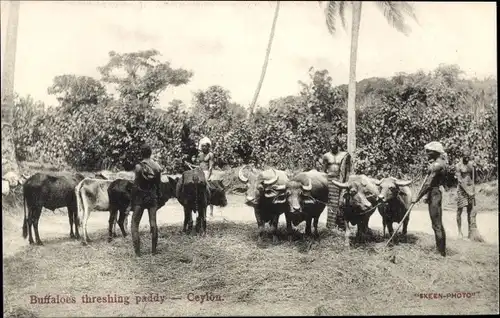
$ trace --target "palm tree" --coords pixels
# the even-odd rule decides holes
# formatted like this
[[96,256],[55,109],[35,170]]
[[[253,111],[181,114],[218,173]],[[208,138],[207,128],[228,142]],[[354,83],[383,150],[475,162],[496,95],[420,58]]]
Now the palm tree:
[[267,48],[263,66],[262,67],[261,76],[256,89],[252,102],[250,106],[250,110],[249,115],[251,116],[253,113],[255,106],[257,100],[263,83],[266,72],[270,54],[271,49],[275,31],[276,24],[278,16],[279,11],[280,3],[278,0],[277,2],[270,34]]
[[19,168],[17,164],[13,139],[13,131],[12,126],[14,107],[14,76],[18,25],[20,1],[10,1],[10,8],[7,29],[4,62],[2,69],[2,90],[1,94],[2,100],[2,116],[1,120],[2,130],[2,175],[9,171],[12,171],[19,175]]
[[[362,1],[328,1],[325,9],[326,21],[329,32],[333,35],[336,33],[336,21],[338,16],[341,20],[342,26],[346,28],[345,10],[347,5],[350,5],[352,10],[351,37],[350,64],[348,92],[348,117],[347,150],[353,157],[356,149],[355,124],[355,109],[356,87],[356,75],[357,53],[360,23],[361,21]],[[412,5],[406,2],[382,1],[375,1],[376,5],[381,9],[386,19],[390,25],[403,34],[408,35],[410,31],[409,27],[405,22],[405,17],[409,17],[413,19],[418,23],[414,10]]]

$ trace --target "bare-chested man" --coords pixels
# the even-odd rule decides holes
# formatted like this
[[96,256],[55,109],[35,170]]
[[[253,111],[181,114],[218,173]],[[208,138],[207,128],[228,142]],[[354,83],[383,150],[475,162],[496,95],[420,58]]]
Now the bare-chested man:
[[446,235],[442,220],[442,193],[440,187],[444,184],[446,167],[447,167],[447,156],[441,143],[434,141],[429,143],[424,147],[426,151],[429,162],[428,163],[428,176],[420,191],[417,195],[413,203],[417,202],[426,195],[425,201],[428,205],[430,218],[435,236],[436,245],[437,249],[442,256],[446,256]]
[[346,182],[351,172],[351,157],[348,152],[340,151],[340,142],[337,136],[335,136],[330,139],[330,151],[324,154],[320,161],[323,166],[323,171],[328,174],[329,199],[328,206],[327,225],[326,223],[327,228],[331,229],[335,226],[345,231],[342,213],[339,208],[339,199],[340,189],[334,186],[331,180],[334,179],[340,182]]
[[463,237],[461,223],[463,208],[466,208],[467,212],[468,228],[468,238],[478,241],[483,241],[477,230],[476,217],[476,210],[474,209],[475,203],[475,190],[474,186],[475,180],[475,164],[470,157],[470,152],[466,149],[460,162],[455,166],[455,175],[458,181],[457,194],[457,224],[459,236]]

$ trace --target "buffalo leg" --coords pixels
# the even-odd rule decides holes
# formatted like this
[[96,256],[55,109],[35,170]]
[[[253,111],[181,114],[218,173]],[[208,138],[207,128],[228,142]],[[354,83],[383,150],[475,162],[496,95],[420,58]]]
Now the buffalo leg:
[[319,239],[318,224],[319,220],[319,216],[315,217],[313,221],[314,231],[314,236],[318,239]]
[[72,208],[71,210],[69,206],[68,205],[67,209],[69,221],[70,227],[70,238],[74,239],[76,238],[73,230],[74,220],[75,217],[79,217],[76,215],[75,214],[77,213],[73,213]]
[[392,221],[387,221],[386,223],[386,227],[387,226],[390,237],[392,237],[392,236],[394,232],[393,225]]
[[199,230],[201,235],[204,236],[206,235],[206,207],[200,207],[198,213],[197,223],[199,222],[198,230]]
[[129,227],[128,222],[131,209],[130,205],[129,207],[126,208],[124,214],[124,228],[127,229]]
[[274,244],[278,243],[278,240],[277,231],[279,219],[279,215],[275,216],[274,216],[271,221],[272,235],[273,242]]
[[88,221],[90,214],[90,209],[88,209],[88,204],[87,206],[86,201],[84,197],[83,200],[83,221],[82,219],[83,225],[83,230],[82,228],[83,235],[83,239],[82,244],[85,245],[89,242],[91,242],[91,241],[88,235],[87,229]]
[[128,211],[125,209],[120,209],[119,212],[120,212],[118,222],[118,224],[122,233],[123,237],[125,237],[127,236],[126,229],[126,223],[128,215]]
[[385,238],[386,234],[386,221],[384,217],[382,216],[383,232],[383,238]]
[[73,218],[75,230],[75,239],[79,240],[81,237],[79,231],[80,223],[80,219],[78,214],[78,210],[76,206],[75,207],[71,207],[71,210],[68,210],[68,213],[72,213],[74,216]]
[[[200,213],[198,210],[197,213],[195,224],[195,232],[198,233],[200,232],[200,228],[201,224],[200,220],[201,216],[200,218]],[[194,220],[193,221],[194,223]]]
[[293,231],[291,218],[287,212],[285,215],[286,224],[288,240],[290,242],[294,241],[293,240]]
[[132,222],[131,227],[131,232],[134,250],[137,257],[141,255],[140,250],[140,241],[139,230],[139,226],[144,210],[143,206],[138,205],[133,208]]
[[183,231],[188,234],[192,231],[193,223],[192,219],[192,215],[191,211],[188,207],[184,207],[184,220]]
[[367,234],[368,232],[368,224],[367,220],[362,220],[358,225],[357,238],[359,243],[365,243]]
[[152,238],[152,253],[153,255],[157,253],[158,230],[157,223],[157,211],[158,209],[156,205],[155,206],[148,208],[150,226]]
[[309,215],[306,219],[306,223],[305,234],[306,237],[310,237],[312,234],[311,227],[312,223],[312,219]]
[[110,211],[108,223],[108,242],[111,242],[113,237],[115,233],[115,226],[116,222],[117,212],[116,208],[111,208]]
[[261,241],[263,237],[265,228],[265,224],[262,220],[260,216],[260,212],[256,209],[254,209],[254,213],[256,218],[256,220],[258,227],[258,240]]
[[41,214],[41,208],[36,207],[30,208],[28,206],[28,217],[27,221],[29,238],[29,243],[30,245],[34,244],[34,242],[32,234],[32,229],[34,221],[34,215]]
[[33,223],[35,238],[37,246],[38,245],[43,245],[43,244],[39,236],[38,226],[41,213],[37,213],[34,217]]
[[210,205],[210,216],[213,217],[213,205]]
[[116,209],[115,212],[112,225],[112,235],[113,237],[117,237],[117,234],[116,230],[118,222],[118,212]]
[[408,217],[403,221],[403,225],[402,234],[405,240],[406,240],[407,236],[407,230],[410,218],[409,214]]

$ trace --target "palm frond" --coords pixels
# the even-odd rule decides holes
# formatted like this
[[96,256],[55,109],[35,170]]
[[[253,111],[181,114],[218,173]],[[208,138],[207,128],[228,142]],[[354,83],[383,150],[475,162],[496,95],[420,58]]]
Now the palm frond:
[[415,13],[414,5],[408,2],[398,2],[397,4],[400,8],[400,9],[404,14],[412,19],[418,24],[420,25],[420,24],[417,17]]
[[384,1],[377,1],[378,6],[382,11],[386,19],[390,25],[403,34],[408,35],[411,30],[409,26],[405,23],[405,15],[402,13],[406,13],[410,5],[404,2]]
[[345,31],[346,27],[345,10],[346,1],[339,1],[338,6],[338,14],[341,20],[342,25]]
[[328,26],[328,31],[333,35],[336,31],[336,16],[338,12],[338,5],[337,1],[328,1],[328,3],[325,9],[326,20],[327,28]]

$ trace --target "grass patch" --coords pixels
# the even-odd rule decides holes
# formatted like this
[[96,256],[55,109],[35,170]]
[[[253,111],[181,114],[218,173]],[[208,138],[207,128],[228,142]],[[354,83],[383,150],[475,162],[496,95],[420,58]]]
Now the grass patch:
[[[306,315],[337,315],[410,314],[474,314],[498,312],[498,258],[497,246],[448,239],[448,257],[443,258],[436,253],[432,236],[421,234],[410,235],[409,243],[402,243],[386,251],[379,250],[383,241],[378,231],[373,241],[346,249],[342,247],[343,237],[320,231],[321,238],[319,242],[303,240],[298,235],[293,243],[284,242],[272,245],[270,236],[261,244],[257,244],[256,225],[228,222],[208,223],[209,235],[205,238],[189,236],[179,233],[180,225],[160,227],[159,255],[150,255],[150,231],[140,233],[143,255],[140,259],[134,256],[130,238],[117,238],[111,243],[106,242],[107,233],[104,229],[92,235],[94,241],[88,248],[68,239],[46,240],[44,247],[30,246],[23,251],[4,259],[4,305],[6,311],[25,310],[41,316],[196,315],[281,315],[285,314]],[[168,304],[128,305],[93,304],[51,305],[29,305],[29,295],[70,294],[79,299],[83,294],[96,295],[116,294],[127,295],[142,295],[150,292],[168,296]],[[415,294],[430,293],[479,292],[474,298],[433,301],[419,299]],[[190,292],[197,294],[213,293],[224,297],[223,302],[209,302],[199,305],[185,299]],[[287,236],[281,228],[280,236],[283,240]],[[397,304],[397,308],[387,304]]]

